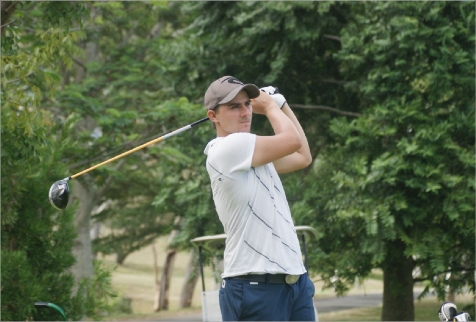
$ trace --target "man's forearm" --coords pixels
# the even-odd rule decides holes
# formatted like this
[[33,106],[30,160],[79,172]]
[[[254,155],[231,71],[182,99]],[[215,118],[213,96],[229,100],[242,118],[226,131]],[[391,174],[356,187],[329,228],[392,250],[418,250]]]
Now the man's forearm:
[[283,113],[291,120],[296,129],[300,135],[301,139],[301,148],[296,151],[298,153],[309,159],[311,162],[312,158],[308,142],[305,133],[295,115],[287,103],[286,102],[282,108]]
[[267,117],[276,135],[284,136],[286,143],[290,143],[295,140],[299,147],[302,143],[301,134],[295,125],[292,119],[284,113],[284,114],[277,108],[273,109],[266,113],[266,117]]

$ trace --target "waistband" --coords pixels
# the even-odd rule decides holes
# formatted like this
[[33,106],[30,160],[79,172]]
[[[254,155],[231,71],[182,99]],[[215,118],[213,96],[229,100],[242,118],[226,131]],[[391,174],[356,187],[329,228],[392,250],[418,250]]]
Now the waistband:
[[276,274],[245,274],[247,275],[242,275],[225,278],[226,279],[230,279],[243,280],[253,282],[269,283],[276,284],[292,284],[296,283],[299,279],[301,275]]

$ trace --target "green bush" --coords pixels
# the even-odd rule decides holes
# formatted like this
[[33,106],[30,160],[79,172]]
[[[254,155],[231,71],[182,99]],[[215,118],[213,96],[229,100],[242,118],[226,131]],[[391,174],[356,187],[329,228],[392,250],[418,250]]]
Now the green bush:
[[[96,265],[96,273],[91,280],[82,281],[79,286],[79,292],[74,296],[74,277],[69,270],[76,261],[71,251],[75,237],[74,216],[75,207],[71,206],[63,211],[58,211],[50,205],[48,198],[49,186],[66,172],[60,158],[62,149],[67,145],[69,119],[63,128],[50,128],[56,139],[46,142],[39,136],[29,136],[12,120],[14,112],[8,109],[2,109],[2,126],[1,209],[2,213],[1,230],[1,278],[2,284],[1,319],[9,321],[28,320],[59,320],[58,313],[53,310],[37,310],[33,304],[38,301],[51,302],[63,308],[69,317],[77,320],[86,314],[93,318],[98,310],[106,311],[108,298],[114,295],[110,290],[110,273]],[[36,133],[47,132],[48,117],[40,114],[33,124]]]

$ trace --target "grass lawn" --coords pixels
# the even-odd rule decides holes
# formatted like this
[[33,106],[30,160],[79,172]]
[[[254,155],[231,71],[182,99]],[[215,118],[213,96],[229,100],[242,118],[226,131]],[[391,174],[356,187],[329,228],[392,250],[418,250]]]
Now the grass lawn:
[[[118,292],[118,299],[128,299],[131,304],[132,314],[125,314],[118,312],[112,316],[103,318],[106,320],[152,320],[165,319],[169,316],[175,316],[195,314],[201,314],[201,292],[202,288],[201,279],[196,285],[192,300],[192,307],[185,310],[179,310],[179,305],[181,290],[184,282],[185,270],[188,264],[189,258],[189,254],[184,252],[177,253],[170,286],[169,295],[169,311],[154,312],[153,309],[156,292],[154,270],[153,252],[151,246],[149,246],[129,255],[125,260],[123,265],[119,266],[115,263],[115,257],[98,255],[98,260],[101,260],[107,266],[113,268],[112,279],[113,288]],[[166,249],[168,237],[156,239],[155,246],[157,257],[159,273],[158,279],[160,280],[165,259]],[[212,290],[215,286],[212,277],[212,272],[209,267],[205,267],[204,272],[206,280],[205,284],[206,290]]]
[[[319,314],[319,321],[381,321],[381,316],[382,306],[379,307],[363,308],[339,311]],[[437,312],[442,303],[434,298],[427,298],[420,301],[415,301],[415,321],[440,321]],[[455,301],[459,311],[466,305],[471,304],[471,296],[467,295],[463,296],[457,297]],[[472,319],[474,320],[474,316],[470,313]]]

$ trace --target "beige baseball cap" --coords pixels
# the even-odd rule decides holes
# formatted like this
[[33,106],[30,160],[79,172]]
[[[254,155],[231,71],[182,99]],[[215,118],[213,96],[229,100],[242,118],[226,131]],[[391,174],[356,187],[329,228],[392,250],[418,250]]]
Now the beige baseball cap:
[[256,85],[252,84],[244,84],[233,76],[224,76],[211,83],[205,94],[204,99],[205,106],[207,110],[212,110],[218,105],[227,103],[234,99],[241,90],[245,90],[247,92],[250,99],[258,97],[260,94],[260,90]]

